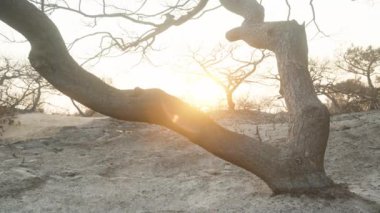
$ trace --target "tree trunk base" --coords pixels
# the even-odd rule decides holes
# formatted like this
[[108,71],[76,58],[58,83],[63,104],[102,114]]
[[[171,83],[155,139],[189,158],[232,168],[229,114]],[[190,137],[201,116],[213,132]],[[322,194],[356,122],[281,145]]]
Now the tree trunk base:
[[331,188],[335,188],[336,186],[333,181],[329,178],[323,173],[313,173],[308,175],[304,174],[297,177],[291,176],[283,178],[272,180],[267,183],[270,183],[270,187],[273,191],[274,194],[284,194],[288,193],[293,194],[312,194],[321,192],[327,190]]

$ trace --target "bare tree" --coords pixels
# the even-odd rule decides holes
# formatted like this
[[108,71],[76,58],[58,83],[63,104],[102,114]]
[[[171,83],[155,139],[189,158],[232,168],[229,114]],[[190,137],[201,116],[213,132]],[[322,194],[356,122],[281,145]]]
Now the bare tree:
[[380,48],[373,48],[371,45],[366,48],[360,47],[355,47],[351,46],[353,47],[348,48],[341,58],[337,63],[338,67],[343,70],[360,76],[364,76],[370,92],[366,93],[356,94],[361,95],[363,99],[369,100],[369,110],[374,109],[380,109],[380,87],[376,87],[374,83],[376,77],[380,76]]
[[263,22],[264,8],[255,1],[240,0],[230,1],[226,0],[220,1],[226,8],[244,17],[246,21],[243,25],[228,32],[226,37],[232,41],[242,39],[255,48],[268,49],[274,52],[276,56],[285,100],[291,115],[290,129],[287,141],[277,146],[260,142],[259,138],[250,137],[230,131],[220,126],[203,113],[187,105],[178,99],[158,89],[149,89],[119,90],[108,85],[79,66],[68,53],[66,46],[58,30],[54,24],[48,17],[32,4],[25,0],[1,0],[0,5],[0,19],[25,36],[31,44],[32,48],[29,57],[33,67],[59,90],[83,104],[103,114],[123,120],[143,122],[162,125],[183,135],[212,154],[243,168],[255,174],[267,183],[274,193],[314,193],[322,191],[327,192],[335,186],[332,180],[326,176],[324,168],[324,157],[329,131],[329,114],[327,109],[317,98],[308,69],[308,53],[305,27],[293,21],[273,22]]
[[259,64],[264,61],[265,58],[269,56],[265,51],[260,51],[260,56],[256,55],[257,51],[253,51],[249,58],[244,60],[237,57],[236,52],[237,47],[227,47],[220,44],[220,45],[212,50],[212,52],[205,57],[194,51],[192,57],[206,74],[210,78],[220,86],[222,87],[225,93],[227,102],[228,109],[231,111],[235,111],[235,103],[233,99],[233,95],[236,90],[242,83],[246,83],[249,77],[256,71]]
[[[378,94],[376,86],[372,82],[371,77],[376,77],[376,69],[370,73],[371,65],[364,68],[359,72],[353,68],[348,63],[341,60],[337,61],[336,63],[339,67],[334,66],[330,61],[320,61],[313,59],[309,59],[309,69],[316,93],[319,95],[323,95],[329,99],[331,103],[330,112],[335,113],[353,112],[364,111],[378,108]],[[343,58],[345,58],[353,63],[365,63],[365,60],[361,59],[360,54],[357,54],[360,48],[349,48]],[[355,74],[355,78],[343,80],[338,80],[339,71],[341,70],[348,71]],[[368,85],[373,85],[371,86],[366,86],[358,77],[362,75],[366,77]],[[376,66],[374,62],[372,66]],[[366,49],[370,51],[370,48]],[[352,55],[349,58],[348,55]],[[371,54],[367,54],[367,56]]]
[[43,92],[47,92],[49,90],[53,90],[52,86],[36,72],[33,69],[30,65],[25,64],[21,64],[15,63],[4,57],[0,63],[0,106],[9,111],[21,110],[31,112],[37,111],[42,104],[42,96]]
[[337,99],[337,95],[338,91],[336,90],[334,86],[338,80],[337,79],[337,74],[333,72],[332,71],[331,62],[326,60],[324,61],[320,61],[316,59],[309,59],[309,71],[311,76],[315,91],[316,91],[317,95],[321,95],[326,97],[327,98],[331,101],[332,106],[330,109],[331,112],[341,112],[341,108],[338,100]]
[[246,93],[246,94],[239,97],[236,102],[238,109],[245,110],[255,110],[259,112],[266,111],[271,111],[274,107],[274,103],[276,100],[276,98],[274,97],[267,97],[259,99],[252,99],[249,95],[249,93]]
[[359,79],[350,79],[340,82],[339,82],[332,87],[331,90],[334,91],[335,98],[338,102],[340,106],[340,112],[357,112],[370,110],[373,102],[371,95],[372,90],[364,85]]

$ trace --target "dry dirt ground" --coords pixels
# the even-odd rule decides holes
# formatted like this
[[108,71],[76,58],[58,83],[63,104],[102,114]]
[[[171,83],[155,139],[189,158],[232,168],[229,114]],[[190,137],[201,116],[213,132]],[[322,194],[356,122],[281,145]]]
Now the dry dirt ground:
[[[330,199],[302,196],[294,197],[287,195],[272,196],[267,186],[255,176],[237,167],[215,157],[189,142],[181,136],[159,126],[119,121],[108,118],[85,118],[38,114],[29,114],[19,115],[13,125],[5,126],[5,130],[0,139],[0,212],[379,212],[380,193],[380,111],[375,112],[340,115],[332,118],[330,138],[325,161],[328,175],[338,183],[346,183],[350,190],[364,198],[375,202],[370,204],[356,199]],[[236,118],[232,116],[219,120],[222,125],[248,135],[257,134],[255,119]],[[267,142],[277,138],[286,138],[287,124],[261,124],[258,129],[262,139]]]

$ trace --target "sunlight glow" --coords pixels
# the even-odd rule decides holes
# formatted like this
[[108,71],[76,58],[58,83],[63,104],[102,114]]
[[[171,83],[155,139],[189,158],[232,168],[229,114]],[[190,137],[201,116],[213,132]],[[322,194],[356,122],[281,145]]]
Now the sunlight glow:
[[174,123],[178,123],[177,122],[179,118],[179,116],[178,115],[174,115],[172,119],[173,124]]
[[221,101],[224,97],[223,89],[215,83],[215,82],[208,78],[203,78],[205,79],[201,79],[198,81],[193,83],[193,87],[191,93],[184,95],[184,99],[194,106],[198,107],[202,110],[208,111],[215,107],[220,106]]

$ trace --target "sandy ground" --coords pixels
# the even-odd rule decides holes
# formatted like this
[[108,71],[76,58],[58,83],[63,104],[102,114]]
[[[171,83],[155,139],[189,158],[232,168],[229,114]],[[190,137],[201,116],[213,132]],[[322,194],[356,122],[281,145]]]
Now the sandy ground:
[[[19,115],[16,122],[11,126],[6,127],[0,142],[0,212],[380,212],[379,206],[373,203],[369,205],[357,199],[329,199],[306,197],[294,197],[287,195],[272,196],[267,186],[255,176],[237,167],[215,157],[189,142],[181,136],[158,126],[137,123],[123,122],[107,118],[86,118],[36,114]],[[336,116],[332,118],[330,138],[325,162],[328,175],[338,183],[346,183],[351,190],[366,199],[380,203],[380,112],[371,112]],[[258,134],[255,121],[241,118],[237,119],[230,118],[220,120],[221,124],[233,130],[249,135]],[[287,124],[263,124],[258,127],[261,138],[267,142],[287,136]]]

